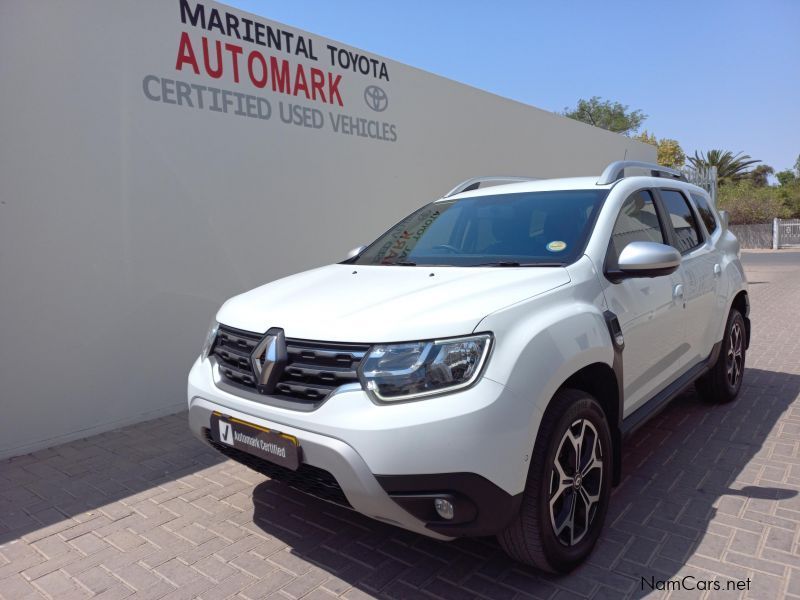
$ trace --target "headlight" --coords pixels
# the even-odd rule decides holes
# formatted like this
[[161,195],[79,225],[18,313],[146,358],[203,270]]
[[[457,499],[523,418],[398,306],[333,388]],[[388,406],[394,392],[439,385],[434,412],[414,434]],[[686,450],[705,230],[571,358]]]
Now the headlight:
[[204,360],[208,357],[213,347],[217,334],[219,328],[219,324],[215,321],[214,321],[209,329],[204,342],[202,349],[201,355],[201,359]]
[[454,391],[471,385],[478,379],[490,349],[492,339],[490,333],[472,336],[433,341],[427,341],[373,346],[359,369],[361,383],[374,400],[384,402],[401,401]]

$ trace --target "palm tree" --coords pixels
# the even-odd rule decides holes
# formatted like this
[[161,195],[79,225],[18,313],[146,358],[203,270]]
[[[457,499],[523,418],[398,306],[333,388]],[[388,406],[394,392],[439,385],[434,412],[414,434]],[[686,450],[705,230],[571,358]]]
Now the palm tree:
[[732,181],[736,181],[745,176],[747,171],[750,166],[761,161],[739,152],[735,154],[729,151],[725,151],[718,149],[713,149],[698,155],[696,150],[694,157],[689,157],[688,160],[695,169],[706,169],[713,166],[717,168],[717,176],[720,182],[728,180]]

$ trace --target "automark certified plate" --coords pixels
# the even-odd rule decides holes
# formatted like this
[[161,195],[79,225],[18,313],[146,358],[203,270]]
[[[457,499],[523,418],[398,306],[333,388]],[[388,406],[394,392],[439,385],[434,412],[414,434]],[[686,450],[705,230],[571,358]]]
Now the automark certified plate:
[[290,469],[297,470],[300,464],[300,450],[297,439],[293,436],[272,430],[215,412],[210,418],[210,431],[212,439],[221,444],[229,446]]

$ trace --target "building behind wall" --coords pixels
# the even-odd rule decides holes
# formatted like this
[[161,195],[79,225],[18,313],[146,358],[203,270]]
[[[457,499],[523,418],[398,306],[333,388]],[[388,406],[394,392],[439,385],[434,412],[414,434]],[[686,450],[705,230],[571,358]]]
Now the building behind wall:
[[412,210],[442,194],[459,181],[480,174],[554,176],[598,174],[608,162],[621,158],[655,160],[653,147],[433,75],[351,47],[218,4],[155,0],[121,3],[65,3],[52,1],[3,3],[0,10],[1,89],[0,210],[0,379],[3,383],[0,458],[180,410],[185,406],[185,377],[216,309],[229,296],[290,273],[338,260],[352,247],[371,239]]

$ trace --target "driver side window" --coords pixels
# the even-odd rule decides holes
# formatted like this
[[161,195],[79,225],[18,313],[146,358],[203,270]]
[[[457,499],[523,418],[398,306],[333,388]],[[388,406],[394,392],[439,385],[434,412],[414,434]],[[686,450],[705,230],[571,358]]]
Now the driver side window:
[[627,244],[636,241],[644,241],[661,243],[665,242],[663,233],[651,192],[644,189],[633,194],[625,200],[616,221],[610,240],[606,266],[608,270],[617,270],[619,255]]

